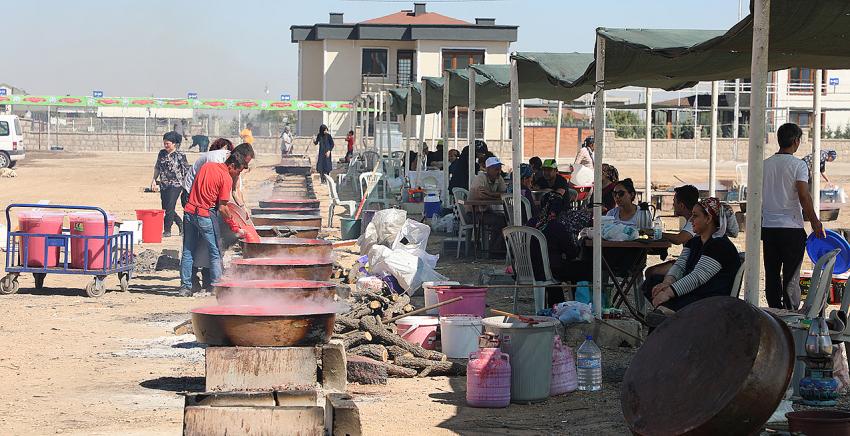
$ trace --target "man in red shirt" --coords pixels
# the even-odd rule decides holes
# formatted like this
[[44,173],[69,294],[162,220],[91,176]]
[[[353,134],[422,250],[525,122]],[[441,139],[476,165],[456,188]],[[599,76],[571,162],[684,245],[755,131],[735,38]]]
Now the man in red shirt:
[[184,235],[181,262],[181,285],[179,291],[180,296],[192,296],[193,251],[200,244],[207,244],[210,260],[210,279],[212,283],[217,282],[222,274],[221,252],[219,246],[218,214],[228,224],[235,233],[239,234],[240,230],[235,224],[226,206],[230,200],[234,180],[238,180],[240,173],[247,168],[254,155],[253,149],[246,148],[242,150],[234,150],[224,163],[211,162],[203,165],[196,175],[184,212]]

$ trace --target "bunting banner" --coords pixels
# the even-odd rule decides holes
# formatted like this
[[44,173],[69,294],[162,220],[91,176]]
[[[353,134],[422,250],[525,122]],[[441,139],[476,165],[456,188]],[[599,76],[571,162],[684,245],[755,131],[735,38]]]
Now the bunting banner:
[[302,100],[283,101],[254,99],[177,99],[146,97],[107,97],[75,96],[25,95],[0,95],[0,105],[52,106],[63,107],[133,107],[196,109],[229,110],[303,111],[348,112],[354,107],[351,102],[341,101],[324,101]]

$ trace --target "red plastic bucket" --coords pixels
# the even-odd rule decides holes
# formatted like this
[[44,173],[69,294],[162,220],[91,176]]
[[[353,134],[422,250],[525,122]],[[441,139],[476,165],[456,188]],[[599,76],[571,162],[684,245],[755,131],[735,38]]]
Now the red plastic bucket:
[[143,225],[142,230],[142,243],[160,243],[162,240],[162,235],[164,228],[164,215],[165,211],[161,209],[153,209],[149,210],[136,210],[136,215],[138,220],[142,221]]
[[483,317],[485,315],[486,299],[486,288],[481,288],[462,286],[440,286],[435,288],[439,303],[457,297],[463,297],[462,300],[447,304],[439,307],[439,317],[454,315],[466,315]]
[[[22,211],[17,213],[19,230],[24,233],[57,235],[61,235],[65,214],[61,212]],[[20,249],[21,263],[31,267],[56,267],[59,262],[59,246],[47,247],[47,255],[45,259],[46,237],[21,237],[21,244]]]
[[411,343],[422,346],[424,349],[433,350],[439,324],[438,318],[434,316],[407,316],[396,321],[399,336]]
[[[105,241],[97,239],[88,239],[88,244],[86,248],[86,240],[81,238],[71,238],[71,254],[70,267],[82,270],[87,265],[87,269],[102,269],[106,258],[112,257],[109,245],[105,247]],[[80,212],[69,214],[71,235],[90,236],[104,236],[104,216],[98,212]],[[114,217],[107,216],[108,235],[113,235],[114,227]]]

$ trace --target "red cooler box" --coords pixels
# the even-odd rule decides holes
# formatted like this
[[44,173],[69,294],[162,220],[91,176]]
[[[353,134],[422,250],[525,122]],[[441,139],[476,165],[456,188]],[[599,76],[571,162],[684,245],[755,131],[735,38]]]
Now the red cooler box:
[[[103,240],[93,239],[88,239],[88,247],[86,247],[86,240],[81,238],[71,238],[70,246],[71,250],[70,267],[77,269],[84,269],[86,260],[88,270],[104,268],[105,261],[108,267],[108,260],[111,256],[111,248]],[[104,236],[104,215],[98,212],[74,212],[69,215],[70,227],[72,236]],[[106,235],[113,236],[114,224],[113,216],[107,216],[107,224]]]
[[[62,212],[28,211],[17,212],[19,232],[27,233],[56,235],[61,235],[65,214]],[[47,252],[45,256],[46,237],[20,237],[20,249],[21,263],[29,267],[58,267],[60,250],[58,246],[47,247]]]

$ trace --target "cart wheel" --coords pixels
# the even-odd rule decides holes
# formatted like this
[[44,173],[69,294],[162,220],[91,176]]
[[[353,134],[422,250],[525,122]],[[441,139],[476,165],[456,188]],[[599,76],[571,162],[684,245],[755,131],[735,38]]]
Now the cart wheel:
[[0,294],[15,294],[19,289],[19,285],[18,278],[17,274],[8,274],[0,280]]
[[119,287],[122,292],[128,292],[129,290],[129,274],[127,273],[121,273],[123,274],[119,274]]
[[43,289],[44,287],[44,282],[46,275],[46,273],[33,273],[33,274],[35,281],[35,288],[38,289]]
[[102,277],[97,277],[86,286],[86,294],[90,297],[99,297],[105,294],[106,288]]

